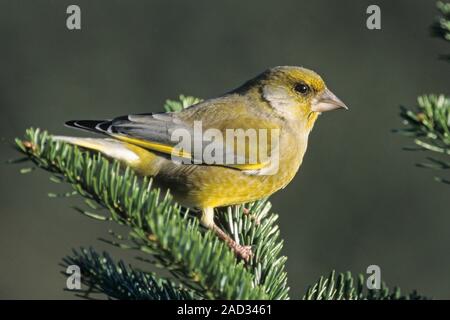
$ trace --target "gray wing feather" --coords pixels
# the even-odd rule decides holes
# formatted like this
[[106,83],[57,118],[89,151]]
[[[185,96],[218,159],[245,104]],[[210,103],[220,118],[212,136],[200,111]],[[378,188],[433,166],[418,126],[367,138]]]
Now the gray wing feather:
[[[138,114],[125,116],[116,118],[110,121],[106,121],[98,124],[97,129],[107,134],[117,134],[131,138],[135,138],[167,145],[171,146],[175,146],[180,143],[180,138],[179,133],[183,133],[183,139],[190,138],[190,151],[192,159],[195,163],[204,163],[203,154],[204,148],[212,141],[204,141],[202,135],[195,135],[194,130],[192,125],[177,117],[177,113],[156,113],[154,114]],[[241,164],[248,163],[245,154],[236,154],[234,148],[228,148],[224,142],[220,151],[222,161],[216,164],[225,165],[225,160],[232,159],[233,164]],[[202,146],[200,153],[193,151],[198,146]],[[173,136],[174,130],[184,130],[178,131],[177,135]],[[185,144],[187,141],[183,141]]]
[[178,142],[171,139],[172,135],[175,130],[187,130],[187,132],[192,133],[192,127],[176,117],[174,113],[157,113],[153,114],[139,114],[120,117],[108,122],[106,129],[104,124],[100,126],[108,133],[118,134],[133,138],[137,138],[154,142],[175,146]]

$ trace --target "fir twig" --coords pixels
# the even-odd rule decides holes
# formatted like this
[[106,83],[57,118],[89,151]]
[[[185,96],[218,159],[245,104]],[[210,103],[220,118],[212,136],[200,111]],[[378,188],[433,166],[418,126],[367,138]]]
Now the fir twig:
[[443,38],[445,40],[450,41],[450,2],[438,1],[437,3],[437,7],[440,13],[440,16],[432,26],[433,35]]
[[[450,101],[449,97],[442,95],[423,95],[418,98],[418,106],[414,108],[401,107],[400,115],[406,128],[396,131],[412,138],[417,148],[407,148],[407,150],[424,150],[433,152],[442,157],[450,157]],[[437,7],[441,15],[432,26],[433,34],[450,42],[450,2],[437,1]],[[447,160],[428,157],[428,162],[418,164],[419,167],[438,169],[450,169],[450,164]],[[449,180],[435,176],[435,180],[450,184]],[[450,60],[450,54],[443,58]]]
[[128,266],[122,261],[115,263],[107,253],[99,254],[92,249],[82,249],[78,251],[74,250],[72,255],[64,259],[64,267],[71,265],[78,265],[82,271],[81,279],[82,283],[88,287],[88,289],[79,291],[84,297],[88,297],[93,293],[102,293],[111,298],[126,300],[191,300],[200,298],[194,292],[174,283],[171,280],[158,278],[153,274],[140,271]]
[[308,287],[306,294],[303,296],[303,300],[422,300],[427,298],[419,295],[416,291],[406,295],[402,295],[400,288],[396,287],[391,291],[383,282],[380,289],[366,289],[365,279],[363,275],[359,275],[356,279],[349,272],[337,274],[333,270],[328,277],[322,277],[314,284]]

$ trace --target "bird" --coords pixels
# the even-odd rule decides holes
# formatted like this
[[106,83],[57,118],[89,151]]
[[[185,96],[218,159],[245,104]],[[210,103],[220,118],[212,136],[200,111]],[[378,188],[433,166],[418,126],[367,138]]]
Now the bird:
[[[131,114],[107,120],[73,120],[66,122],[67,126],[100,134],[104,137],[92,138],[55,135],[55,139],[100,153],[129,167],[140,176],[150,177],[158,187],[168,189],[178,203],[199,212],[201,224],[217,234],[239,258],[248,261],[253,255],[251,246],[245,246],[236,242],[214,222],[214,208],[247,203],[267,197],[289,185],[301,166],[307,147],[309,135],[320,114],[327,111],[349,108],[327,87],[320,74],[303,67],[291,66],[278,66],[266,70],[238,87],[220,96],[204,100],[177,112]],[[243,137],[247,144],[240,148],[232,143],[237,143],[237,135],[230,135],[229,139],[224,138],[230,132],[240,131],[245,133],[253,130],[258,133],[264,131],[266,135],[256,135],[257,139],[249,139],[250,134]],[[212,161],[203,153],[212,142],[211,135],[216,138],[214,152],[210,153],[216,161]],[[194,131],[200,127],[203,133],[210,132],[208,139]],[[173,137],[187,137],[180,148],[180,141]],[[265,157],[261,150],[266,150]]]

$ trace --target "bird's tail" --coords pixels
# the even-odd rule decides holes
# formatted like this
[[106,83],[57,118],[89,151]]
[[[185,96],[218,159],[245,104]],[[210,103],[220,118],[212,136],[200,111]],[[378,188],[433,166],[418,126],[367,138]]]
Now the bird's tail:
[[72,120],[66,122],[65,125],[72,128],[75,128],[92,132],[101,133],[105,133],[104,127],[105,123],[107,128],[110,122],[106,120]]
[[54,140],[60,141],[81,147],[90,150],[97,151],[108,157],[119,161],[129,166],[141,175],[152,176],[157,173],[158,168],[155,154],[138,146],[114,139],[106,138],[87,138],[64,136],[53,136]]
[[139,153],[137,149],[133,151],[134,147],[127,143],[122,142],[118,140],[105,138],[87,138],[64,136],[53,136],[53,140],[61,141],[91,150],[97,151],[102,153],[108,157],[121,161],[128,162],[126,163],[135,161],[139,159]]

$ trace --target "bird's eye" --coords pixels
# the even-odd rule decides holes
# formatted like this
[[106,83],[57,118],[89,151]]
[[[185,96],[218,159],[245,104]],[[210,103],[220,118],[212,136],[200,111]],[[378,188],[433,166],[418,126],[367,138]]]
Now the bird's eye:
[[310,89],[311,88],[307,85],[303,83],[300,83],[296,85],[294,89],[299,93],[303,95],[305,95],[309,93]]

